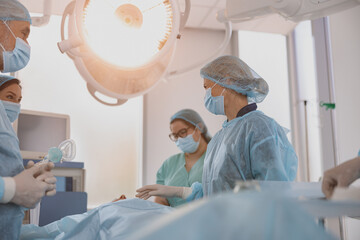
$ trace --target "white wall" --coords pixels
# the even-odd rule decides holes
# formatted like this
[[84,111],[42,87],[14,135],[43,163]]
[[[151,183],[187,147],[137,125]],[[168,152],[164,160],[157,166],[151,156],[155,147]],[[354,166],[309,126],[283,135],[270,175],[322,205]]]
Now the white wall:
[[[210,113],[204,106],[204,100],[205,92],[203,86],[203,80],[200,76],[200,67],[184,75],[171,79],[166,82],[162,82],[153,90],[144,96],[144,116],[143,169],[143,184],[152,184],[156,182],[156,173],[163,162],[172,155],[180,152],[172,141],[167,137],[170,132],[169,125],[169,120],[172,115],[179,110],[185,108],[191,108],[198,112],[204,120],[212,136],[220,129],[226,116],[217,116]],[[178,67],[182,67],[210,56],[213,51],[220,45],[224,36],[224,31],[193,29],[185,29],[181,39],[178,43],[174,61],[169,69],[174,70]],[[225,54],[231,54],[229,46]]]
[[[359,25],[360,21],[360,6],[331,16],[330,17],[330,27],[332,54],[333,60],[335,88],[337,128],[338,144],[340,161],[343,162],[356,156],[360,148],[360,107],[359,109],[360,96],[359,92],[360,86],[360,29]],[[360,220],[350,220],[347,222],[348,230],[348,239],[360,239]]]
[[[262,111],[267,115],[273,118],[282,126],[290,130],[291,130],[290,105],[289,83],[288,76],[286,38],[285,36],[278,34],[261,33],[257,32],[239,31],[238,35],[239,45],[239,57],[244,61],[269,84],[269,93],[263,102],[258,104],[258,109]],[[291,140],[290,134],[288,139]]]
[[[302,111],[302,117],[303,119],[298,122],[304,122],[303,128],[304,138],[304,143],[306,147],[307,154],[301,159],[302,154],[299,154],[299,161],[303,163],[299,163],[298,176],[302,181],[308,181],[317,182],[322,175],[321,158],[322,160],[321,149],[320,125],[318,88],[316,70],[316,61],[314,45],[314,41],[312,33],[313,29],[312,28],[311,21],[303,21],[298,24],[294,31],[296,63],[296,73],[298,98],[293,107],[299,106]],[[307,178],[303,179],[300,176],[302,171],[306,171]],[[306,165],[306,169],[301,169],[299,168]],[[306,107],[304,106],[305,101],[307,102]]]
[[138,182],[138,162],[140,150],[140,134],[142,122],[142,97],[132,99],[122,106],[116,107],[110,107],[100,104],[90,96],[86,89],[85,81],[80,76],[73,63],[67,56],[60,53],[56,44],[60,39],[60,17],[52,16],[49,25],[41,28],[32,27],[29,39],[32,49],[30,64],[18,74],[23,84],[23,97],[22,108],[33,110],[66,114],[70,115],[71,129],[71,136],[77,143],[77,155],[74,161],[84,162],[86,173],[86,184],[85,188],[88,194],[88,203],[90,207],[110,201],[123,194],[133,198]]

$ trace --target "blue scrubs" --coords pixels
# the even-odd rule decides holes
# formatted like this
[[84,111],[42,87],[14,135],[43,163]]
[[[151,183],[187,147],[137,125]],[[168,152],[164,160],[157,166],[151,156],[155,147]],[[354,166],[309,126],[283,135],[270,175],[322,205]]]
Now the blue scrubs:
[[[19,147],[19,142],[17,137],[8,118],[2,102],[0,100],[0,177],[12,177],[16,175],[24,170],[23,163]],[[8,204],[0,204],[0,238],[5,240],[6,239],[18,239],[19,237],[22,221],[24,217],[24,212],[22,207],[9,202]]]

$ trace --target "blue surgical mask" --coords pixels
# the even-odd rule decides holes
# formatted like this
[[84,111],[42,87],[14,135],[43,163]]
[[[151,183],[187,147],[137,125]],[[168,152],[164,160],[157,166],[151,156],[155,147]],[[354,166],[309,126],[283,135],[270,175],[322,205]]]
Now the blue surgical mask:
[[186,153],[193,153],[198,149],[200,141],[200,138],[198,142],[195,142],[194,137],[193,139],[193,134],[190,134],[184,138],[177,138],[179,139],[175,142],[178,148],[182,151]]
[[[223,91],[220,96],[213,97],[211,93],[212,89],[213,88],[209,88],[206,90],[205,99],[205,107],[212,113],[216,115],[225,115],[224,106],[224,96],[222,96],[222,95],[225,90],[225,88]],[[214,87],[216,84],[213,86]]]
[[4,107],[9,120],[12,124],[18,117],[20,112],[21,105],[20,104],[7,101],[2,101]]
[[2,72],[4,73],[11,72],[15,72],[25,67],[28,63],[30,59],[30,47],[25,41],[18,37],[16,37],[8,25],[7,25],[5,21],[4,23],[7,27],[11,33],[12,35],[16,40],[15,48],[11,51],[6,51],[6,50],[2,44],[0,44],[1,47],[3,51],[3,68]]

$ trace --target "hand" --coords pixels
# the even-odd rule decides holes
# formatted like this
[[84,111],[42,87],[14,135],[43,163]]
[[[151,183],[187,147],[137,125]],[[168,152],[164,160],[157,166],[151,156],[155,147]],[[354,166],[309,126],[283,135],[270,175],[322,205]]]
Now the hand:
[[326,197],[326,198],[330,198],[332,195],[335,188],[336,187],[347,187],[358,178],[360,178],[360,158],[356,158],[341,164],[340,165],[325,172],[322,184],[322,190]]
[[51,174],[51,170],[55,167],[54,163],[50,162],[44,163],[40,162],[36,164],[32,161],[29,161],[26,167],[26,169],[28,169],[34,166],[34,165],[42,165],[40,172],[37,174],[35,176],[37,180],[47,182],[45,183],[51,184],[53,185],[53,189],[46,191],[45,195],[48,196],[52,196],[56,194],[56,187],[55,182],[56,184],[56,179],[52,173]]
[[16,189],[15,194],[11,202],[29,208],[33,208],[40,200],[45,194],[52,195],[56,193],[55,185],[56,179],[50,171],[54,167],[53,162],[49,164],[36,164],[28,169],[26,169],[19,174],[14,177],[14,180],[16,184]]
[[184,187],[166,186],[167,185],[155,184],[153,185],[148,185],[136,190],[139,193],[135,196],[137,197],[146,200],[152,196],[169,197],[182,197],[184,191]]

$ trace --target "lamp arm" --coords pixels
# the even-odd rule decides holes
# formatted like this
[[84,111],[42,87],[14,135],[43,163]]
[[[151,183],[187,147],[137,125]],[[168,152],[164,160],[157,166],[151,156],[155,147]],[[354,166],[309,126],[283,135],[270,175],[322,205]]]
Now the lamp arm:
[[231,38],[232,32],[232,27],[231,22],[227,21],[228,22],[224,22],[225,26],[225,35],[223,41],[219,47],[216,51],[214,51],[212,55],[200,61],[194,63],[189,66],[184,67],[171,72],[168,72],[165,77],[166,78],[170,78],[178,76],[186,73],[200,66],[201,66],[217,57],[218,56],[223,53],[229,42]]

